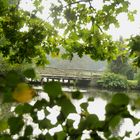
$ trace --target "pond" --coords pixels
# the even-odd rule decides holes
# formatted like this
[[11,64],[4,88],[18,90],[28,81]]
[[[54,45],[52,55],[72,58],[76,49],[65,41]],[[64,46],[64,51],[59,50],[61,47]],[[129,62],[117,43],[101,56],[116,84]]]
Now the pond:
[[[79,89],[82,93],[83,91],[84,96],[82,99],[78,100],[72,100],[76,108],[77,112],[77,114],[70,114],[68,117],[69,119],[74,120],[74,124],[73,125],[75,129],[79,127],[78,126],[80,119],[80,115],[79,115],[81,111],[80,106],[81,103],[86,103],[89,97],[93,97],[94,99],[94,101],[90,101],[87,109],[90,114],[95,114],[98,116],[99,120],[104,120],[105,118],[105,107],[107,103],[111,100],[112,95],[116,94],[117,93],[123,93],[120,91],[114,91],[102,90],[90,88],[82,89],[81,88]],[[115,135],[123,136],[131,131],[133,133],[130,133],[130,137],[126,137],[122,140],[133,140],[137,138],[140,138],[140,123],[139,123],[134,126],[134,125],[131,119],[126,118],[128,119],[123,119],[118,127],[117,126],[113,133]],[[60,111],[60,107],[56,106],[55,106],[51,108],[47,107],[47,110],[51,113],[46,117],[43,110],[38,111],[38,118],[39,120],[43,120],[45,117],[50,120],[52,124],[56,124],[57,122],[57,116],[58,116]],[[62,129],[61,125],[59,125],[49,130],[44,130],[43,132],[39,129],[38,125],[32,122],[32,118],[29,116],[27,116],[27,120],[26,120],[28,124],[33,126],[34,130],[33,131],[33,135],[38,135],[42,133],[45,134],[49,132],[52,135],[56,132],[62,131]],[[131,114],[140,119],[140,103],[137,110],[133,111],[131,108],[131,107],[136,99],[140,98],[140,93],[137,91],[132,91],[130,92],[122,92],[129,96],[131,100],[130,101],[130,105],[128,105],[128,109],[129,109]],[[40,99],[38,97],[37,101],[43,98],[49,100],[49,99],[48,95],[41,90],[41,87],[34,87],[39,90]],[[72,94],[69,92],[73,91],[75,91],[78,89],[76,89],[72,87],[62,87],[63,91],[69,93],[67,94]],[[81,140],[86,140],[88,137],[89,139],[89,132],[87,131],[85,131],[83,135]],[[33,105],[36,102],[36,99],[29,104]],[[7,112],[4,114],[7,115]]]
[[[132,116],[133,114],[135,117],[140,119],[140,108],[134,111],[132,111],[131,106],[134,102],[136,99],[140,98],[140,93],[137,91],[128,91],[130,92],[123,91],[125,92],[119,91],[113,91],[101,90],[97,90],[90,88],[89,90],[88,88],[86,95],[85,93],[85,98],[89,97],[90,96],[95,97],[94,102],[90,103],[88,108],[91,113],[97,114],[100,120],[104,120],[105,118],[105,107],[107,102],[109,102],[113,94],[122,93],[127,94],[130,98],[131,99],[130,102],[131,105],[128,105],[128,108]],[[122,120],[121,124],[120,125],[117,129],[117,135],[122,136],[124,136],[126,132],[130,132],[131,131],[130,137],[125,137],[124,140],[133,140],[137,138],[140,138],[140,123],[139,123],[134,126],[132,120],[127,118],[127,119]]]
[[[87,101],[89,97],[93,97],[94,99],[94,101],[89,102],[88,108],[87,108],[89,113],[94,114],[96,114],[99,118],[100,120],[104,120],[105,118],[105,107],[108,101],[109,102],[111,99],[112,95],[113,95],[117,93],[122,93],[127,94],[130,98],[131,99],[130,102],[131,105],[128,105],[128,108],[132,116],[133,114],[135,117],[140,119],[140,110],[136,109],[138,110],[133,111],[131,108],[132,103],[133,104],[136,99],[140,98],[140,93],[137,91],[121,92],[123,91],[111,91],[89,88],[87,89],[77,89],[84,93],[84,98],[83,98],[79,100],[72,100],[72,101],[74,104],[78,113],[82,112],[81,111],[80,106],[81,103],[87,102]],[[139,123],[134,126],[134,125],[131,119],[127,118],[125,119],[123,119],[120,124],[113,133],[120,136],[124,136],[126,132],[127,133],[131,132],[133,133],[130,133],[129,137],[126,137],[122,140],[133,140],[137,138],[140,138],[140,123]],[[52,123],[54,123],[57,121],[56,118],[57,115],[55,114],[59,114],[60,108],[56,106],[54,108],[50,109],[50,111],[51,113],[49,117]],[[80,119],[80,115],[76,114],[71,114],[67,117],[70,119],[74,120],[74,128],[78,128],[78,126]],[[70,95],[70,91],[74,91],[78,90],[73,88],[74,87],[63,87],[63,91],[66,92],[68,92]],[[59,125],[58,127],[51,130],[50,129],[50,134],[54,135],[54,132],[59,131],[61,131],[61,127]],[[88,138],[88,132],[85,132],[85,133],[82,138],[82,140],[84,140]],[[44,98],[46,98],[46,94],[45,94],[42,92],[40,92],[40,95]],[[40,112],[39,116],[42,117],[42,113]]]

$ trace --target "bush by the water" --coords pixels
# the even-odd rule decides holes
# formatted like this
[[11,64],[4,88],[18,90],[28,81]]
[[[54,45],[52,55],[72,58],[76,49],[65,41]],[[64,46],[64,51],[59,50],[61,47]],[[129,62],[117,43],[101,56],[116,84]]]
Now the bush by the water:
[[126,80],[128,81],[128,85],[129,89],[136,90],[134,89],[139,89],[138,82],[137,80]]
[[105,74],[101,77],[102,78],[98,80],[97,83],[99,87],[110,89],[127,89],[128,85],[128,83],[126,77],[123,76],[118,74],[111,73],[107,73]]

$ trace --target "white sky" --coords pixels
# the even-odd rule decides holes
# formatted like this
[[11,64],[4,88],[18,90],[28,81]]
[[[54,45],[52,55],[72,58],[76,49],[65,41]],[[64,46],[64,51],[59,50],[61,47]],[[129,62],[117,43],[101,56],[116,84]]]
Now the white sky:
[[115,40],[120,38],[118,37],[121,36],[124,38],[128,38],[132,35],[140,34],[140,0],[128,0],[131,2],[130,9],[134,10],[135,8],[137,11],[137,13],[135,17],[135,21],[133,22],[128,21],[128,19],[126,15],[122,14],[118,17],[118,18],[120,22],[120,28],[117,28],[117,29],[112,26],[111,27],[109,31],[110,35],[111,33],[112,35]]
[[[120,28],[115,28],[114,25],[112,25],[110,26],[110,30],[107,32],[112,35],[114,40],[118,40],[121,35],[124,38],[128,38],[132,35],[140,34],[140,0],[129,0],[131,4],[130,7],[131,10],[135,10],[136,8],[137,12],[137,13],[135,17],[135,21],[133,22],[128,21],[128,19],[126,15],[124,14],[122,14],[119,16],[118,17],[120,24]],[[48,9],[47,7],[51,7],[50,6],[50,2],[52,2],[52,0],[42,0],[44,1],[42,5],[46,7],[44,10],[42,14],[43,15],[39,15],[41,18],[46,19],[47,17]],[[30,11],[32,11],[34,8],[31,6],[32,4],[31,0],[22,0],[22,4],[21,4],[24,9]],[[102,5],[102,0],[98,0],[98,2],[95,2],[94,6],[97,6],[95,7],[100,8]],[[56,3],[55,1],[57,0],[53,0],[54,3]],[[27,4],[28,3],[30,4]]]

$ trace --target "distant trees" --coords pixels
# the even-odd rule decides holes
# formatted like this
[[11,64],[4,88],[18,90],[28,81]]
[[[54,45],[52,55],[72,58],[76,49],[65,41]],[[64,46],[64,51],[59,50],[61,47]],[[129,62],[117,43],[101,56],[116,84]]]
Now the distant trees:
[[[0,0],[0,52],[3,58],[5,58],[11,64],[17,64],[32,63],[38,65],[43,65],[47,64],[46,54],[50,55],[53,54],[58,55],[60,52],[60,47],[64,47],[64,52],[60,57],[72,59],[73,53],[77,53],[81,57],[85,54],[90,56],[93,60],[110,60],[115,57],[120,52],[118,48],[116,42],[112,41],[111,36],[106,34],[105,30],[109,29],[110,24],[114,24],[116,27],[120,26],[116,17],[123,12],[127,13],[130,20],[133,20],[133,15],[135,11],[128,11],[129,3],[127,0],[116,0],[112,1],[104,0],[103,5],[101,9],[94,7],[94,1],[90,0],[58,0],[57,3],[52,3],[50,9],[50,14],[46,22],[37,16],[43,9],[42,1],[38,0],[30,0],[33,3],[34,9],[30,12],[20,8],[20,0]],[[71,96],[63,92],[60,83],[56,82],[47,82],[42,88],[42,89],[46,96],[42,99],[37,91],[32,94],[33,88],[20,78],[22,74],[26,78],[36,79],[34,69],[26,69],[20,74],[13,70],[7,72],[4,78],[0,77],[2,104],[11,103],[15,103],[12,109],[12,116],[4,117],[0,119],[0,140],[33,140],[31,139],[39,140],[66,140],[64,139],[73,140],[80,140],[84,132],[88,130],[90,139],[101,140],[105,138],[109,140],[117,140],[122,139],[129,134],[126,133],[123,137],[112,135],[112,132],[122,119],[126,118],[130,118],[136,125],[140,120],[131,115],[127,107],[129,100],[128,96],[124,94],[115,94],[112,99],[106,106],[106,114],[105,120],[101,121],[97,115],[89,113],[87,108],[90,102],[94,100],[93,98],[88,98],[86,102],[80,104],[81,113],[78,113],[71,99],[80,99],[84,96],[78,91],[74,92]],[[52,108],[57,108],[58,112],[56,123],[51,123],[48,117]],[[76,130],[73,125],[74,121],[68,118],[70,113],[74,113],[79,116],[80,121]],[[57,132],[53,135],[48,132],[57,126],[61,126],[61,131]],[[16,100],[18,96],[18,99],[24,98],[29,96],[29,99],[33,98],[31,103],[21,100]],[[40,131],[39,135],[34,135],[34,125],[36,125]],[[44,115],[44,117],[40,119],[38,115],[41,110]],[[60,33],[60,29],[64,33]],[[15,89],[16,91],[16,98],[15,97]]]
[[119,54],[116,58],[116,59],[111,61],[108,65],[108,69],[109,71],[114,73],[123,75],[127,77],[127,79],[131,80],[134,79],[134,66],[132,66],[132,61],[129,56],[130,56],[130,53],[126,50],[128,50],[128,46],[126,45],[125,44],[122,37],[120,37],[120,39],[118,43],[118,47],[120,51],[121,52],[122,50],[122,53]]
[[138,35],[134,37],[131,37],[129,44],[130,48],[130,53],[132,57],[134,60],[134,64],[139,67],[140,67],[140,35]]

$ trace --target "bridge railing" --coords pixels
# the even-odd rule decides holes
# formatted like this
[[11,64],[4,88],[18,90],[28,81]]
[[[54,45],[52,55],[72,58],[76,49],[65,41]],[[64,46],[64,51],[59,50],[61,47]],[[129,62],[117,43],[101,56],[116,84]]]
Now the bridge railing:
[[70,76],[73,77],[71,76],[76,77],[80,77],[78,78],[82,77],[86,77],[99,76],[104,72],[100,71],[97,71],[99,72],[91,70],[76,69],[61,69],[49,67],[46,68],[42,69],[38,69],[38,73],[41,75],[47,75],[45,76],[49,75],[47,76],[51,75],[54,76],[52,75],[57,76],[66,76],[66,77]]

